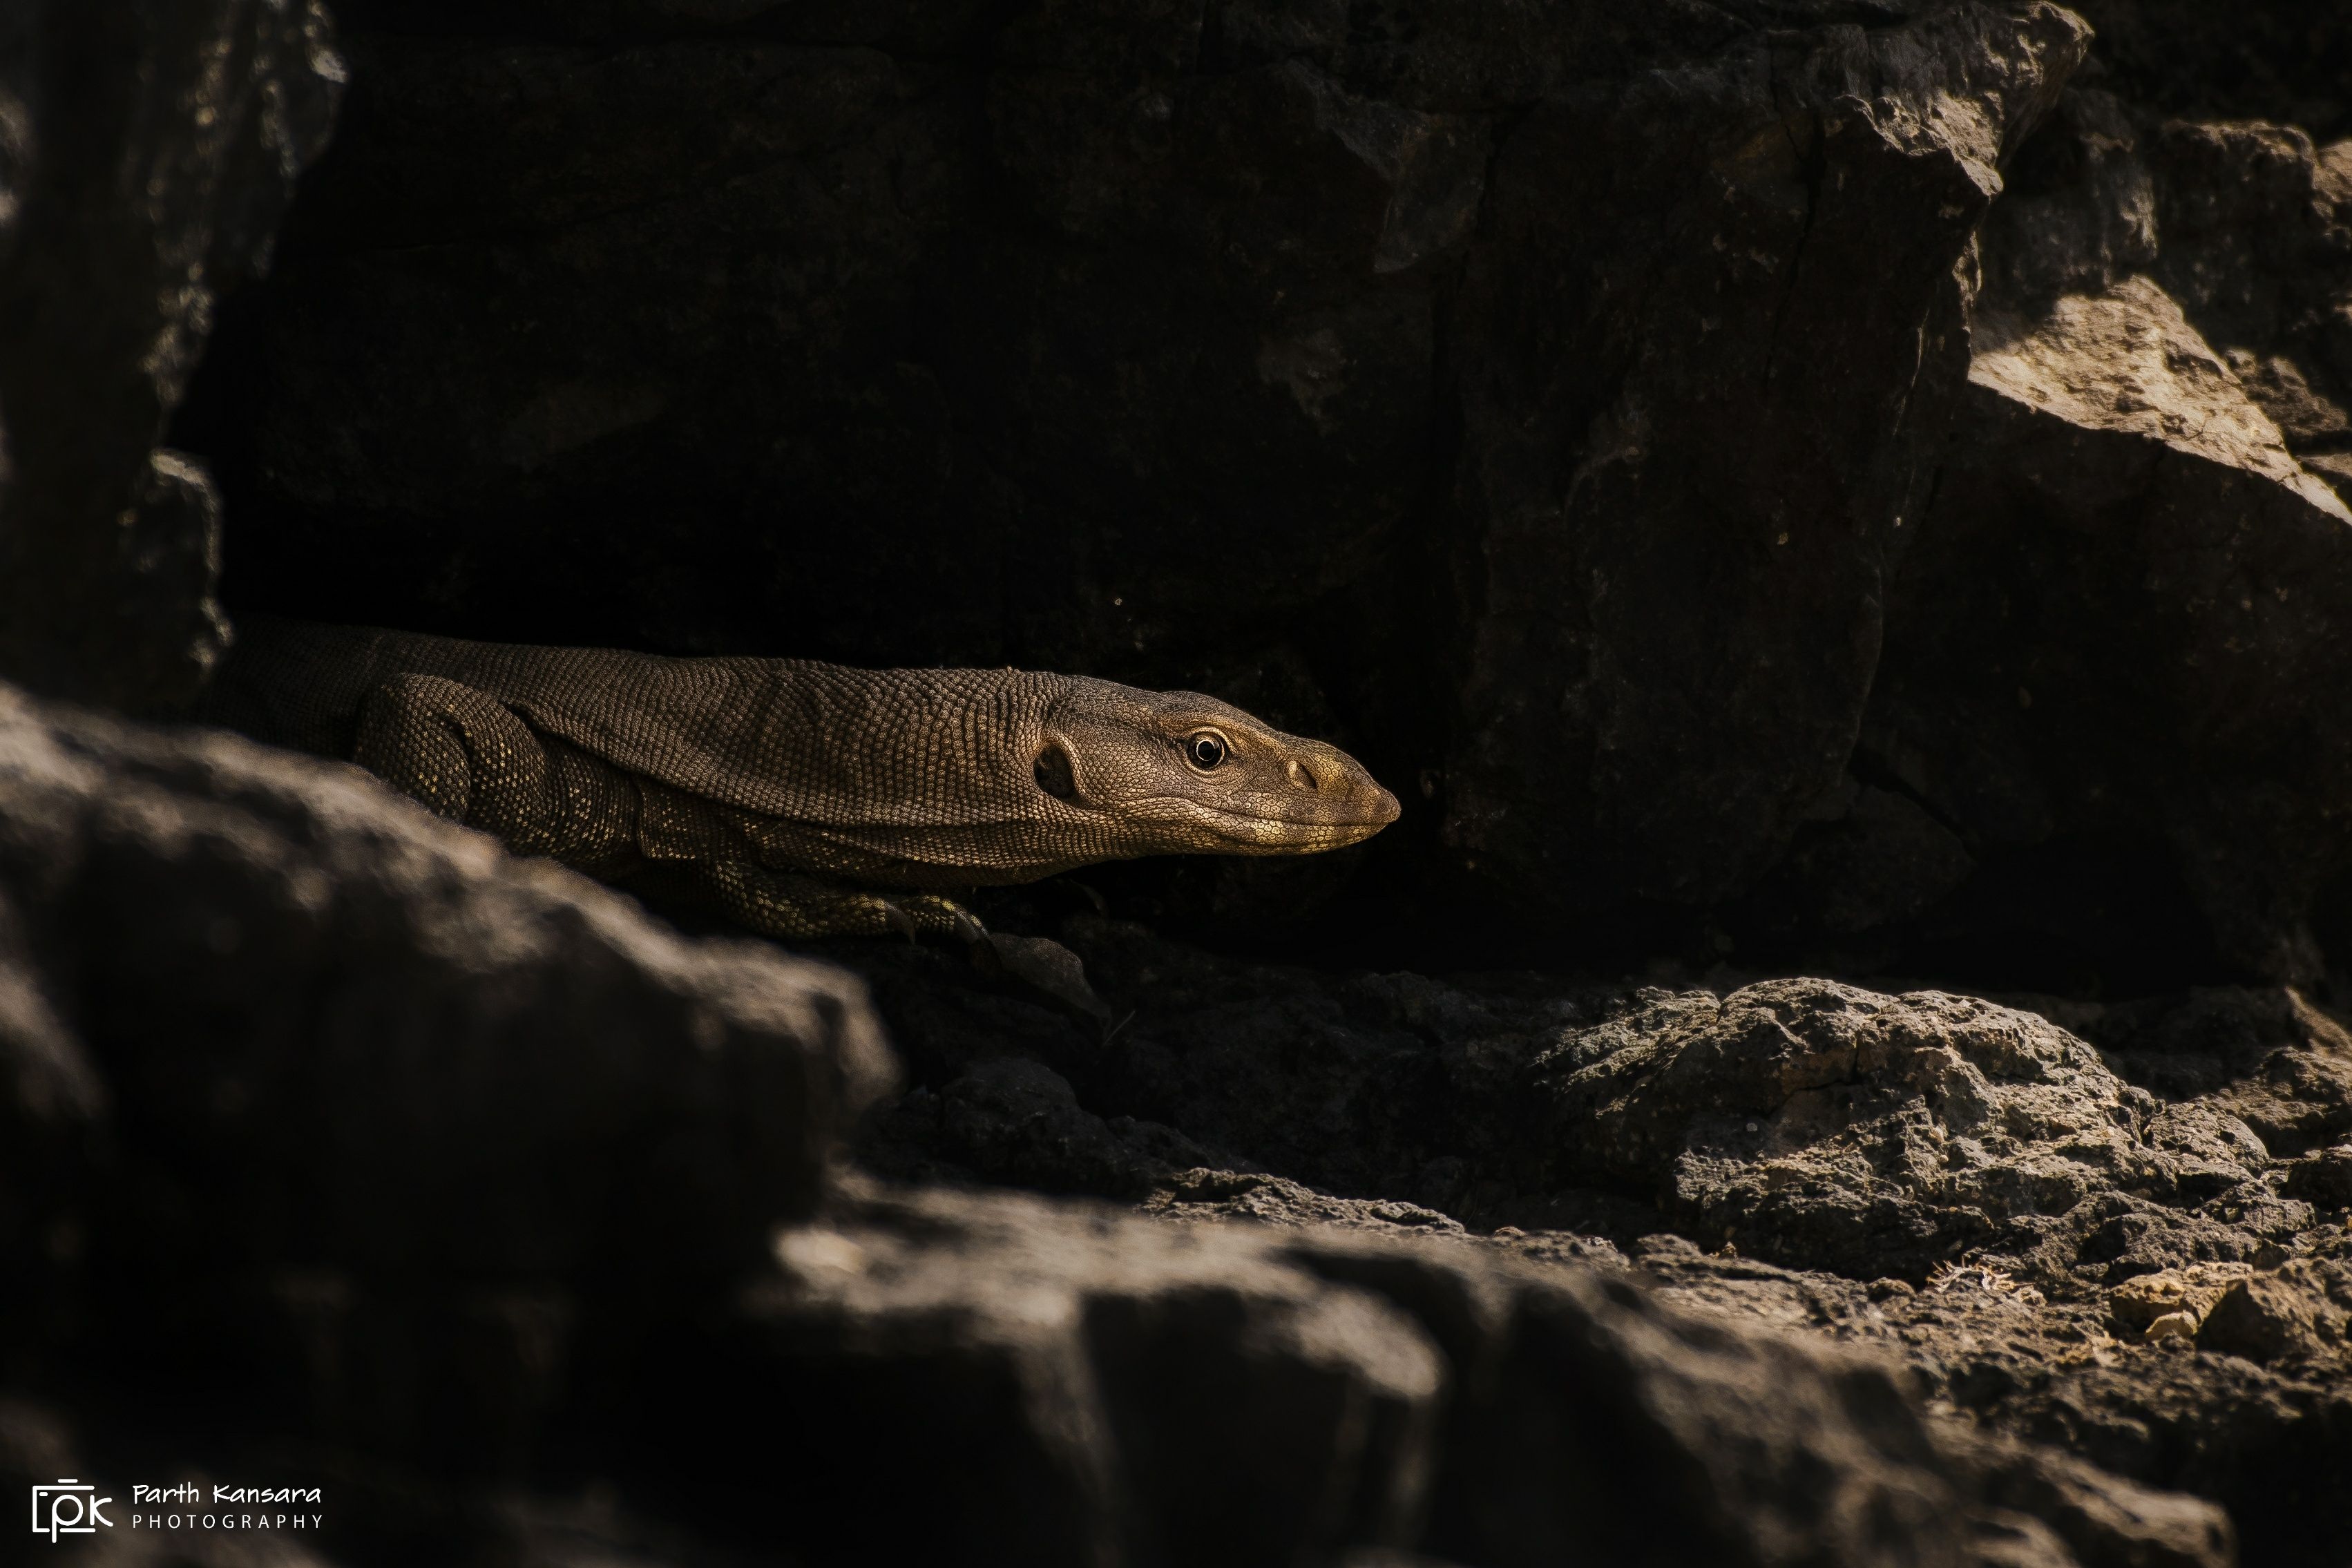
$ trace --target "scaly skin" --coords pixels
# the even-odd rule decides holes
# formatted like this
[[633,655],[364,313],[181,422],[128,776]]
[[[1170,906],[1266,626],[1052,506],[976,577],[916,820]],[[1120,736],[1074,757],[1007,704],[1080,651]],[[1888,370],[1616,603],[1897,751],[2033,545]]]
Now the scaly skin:
[[1318,852],[1362,841],[1397,817],[1397,801],[1349,756],[1328,744],[1283,734],[1212,697],[1145,691],[1087,678],[1012,670],[859,670],[800,660],[665,658],[621,651],[523,647],[256,618],[240,624],[238,643],[213,691],[211,717],[257,738],[357,763],[443,816],[494,834],[519,853],[544,855],[614,881],[684,868],[733,917],[765,933],[791,938],[897,931],[978,935],[978,922],[941,893],[967,887],[1029,881],[1098,861],[1173,853],[1278,855]]

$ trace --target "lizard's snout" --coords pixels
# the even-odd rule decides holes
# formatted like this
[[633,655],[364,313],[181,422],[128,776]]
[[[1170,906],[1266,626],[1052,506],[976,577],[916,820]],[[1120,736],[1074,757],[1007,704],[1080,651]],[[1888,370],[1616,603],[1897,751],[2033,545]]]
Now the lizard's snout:
[[1396,796],[1381,785],[1360,763],[1335,749],[1317,749],[1286,759],[1282,772],[1288,789],[1288,812],[1301,820],[1360,830],[1365,837],[1396,820],[1402,811]]
[[1375,831],[1397,820],[1401,813],[1401,806],[1396,795],[1365,774],[1350,793],[1354,798],[1350,803],[1356,805],[1355,819],[1367,828]]

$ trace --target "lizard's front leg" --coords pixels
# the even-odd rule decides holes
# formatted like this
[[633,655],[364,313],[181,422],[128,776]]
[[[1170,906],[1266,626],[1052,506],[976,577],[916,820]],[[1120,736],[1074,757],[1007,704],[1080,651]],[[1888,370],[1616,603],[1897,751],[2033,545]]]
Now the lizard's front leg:
[[509,709],[475,688],[437,677],[407,673],[371,691],[362,707],[352,761],[441,816],[493,834],[520,854],[550,853],[556,837],[548,801],[549,758],[540,738]]
[[698,879],[721,908],[744,924],[769,936],[798,940],[845,935],[879,935],[895,930],[912,939],[922,933],[960,937],[977,967],[1022,984],[1106,1026],[1111,1012],[1087,983],[1081,960],[1059,944],[1047,939],[997,936],[988,931],[973,915],[948,899],[934,894],[886,895],[844,887],[736,859],[698,862]]
[[1111,1011],[1090,986],[1078,956],[1050,939],[993,935],[967,910],[948,899],[933,894],[885,895],[828,883],[731,858],[698,863],[698,878],[719,904],[737,920],[766,935],[789,939],[882,934],[896,930],[912,939],[922,933],[960,937],[976,967],[1021,984],[1108,1026]]
[[987,935],[978,920],[950,900],[931,894],[888,895],[849,888],[741,860],[727,859],[699,862],[697,875],[716,901],[730,915],[761,933],[793,940],[848,935],[884,935],[895,931],[912,938],[919,934],[955,936],[972,942]]

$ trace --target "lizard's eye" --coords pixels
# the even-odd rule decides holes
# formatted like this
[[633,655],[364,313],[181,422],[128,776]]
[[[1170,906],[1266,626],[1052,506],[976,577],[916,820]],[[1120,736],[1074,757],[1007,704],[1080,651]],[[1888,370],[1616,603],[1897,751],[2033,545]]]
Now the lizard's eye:
[[1214,769],[1225,759],[1228,750],[1227,743],[1222,736],[1213,731],[1202,731],[1188,737],[1184,742],[1184,753],[1188,762],[1195,768],[1203,772]]
[[1034,777],[1040,789],[1057,799],[1069,800],[1076,795],[1076,785],[1070,757],[1059,745],[1049,742],[1039,753],[1034,764]]

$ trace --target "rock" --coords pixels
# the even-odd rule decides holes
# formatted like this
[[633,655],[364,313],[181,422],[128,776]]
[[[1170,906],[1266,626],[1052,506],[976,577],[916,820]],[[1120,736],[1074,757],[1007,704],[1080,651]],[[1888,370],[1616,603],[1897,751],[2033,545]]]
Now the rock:
[[2346,269],[2352,265],[2352,143],[2320,151],[2303,127],[2254,121],[2211,123],[2190,120],[2165,122],[2153,139],[2162,241],[2154,273],[2210,342],[2221,348],[2252,399],[2266,412],[2297,457],[2339,452],[2352,442],[2352,360],[2345,356],[2340,321]]
[[[1875,1297],[1862,1281],[1705,1253],[1685,1244],[1677,1248],[1641,1248],[1634,1262],[1675,1309],[1900,1355],[1934,1401],[1964,1411],[1974,1431],[2032,1439],[2160,1492],[2187,1490],[2222,1505],[2238,1529],[2247,1563],[2326,1563],[2343,1555],[2344,1515],[2333,1503],[2352,1449],[2339,1362],[2256,1363],[2234,1355],[2196,1354],[2192,1331],[2151,1344],[2111,1336],[2105,1305],[2063,1288],[2043,1306],[2021,1310],[2016,1293],[1965,1286]],[[2341,1229],[2321,1226],[2302,1237],[2306,1258],[2341,1259],[2347,1243]],[[2082,1549],[2082,1562],[2110,1561]]]
[[2179,1568],[2235,1559],[2236,1541],[2227,1521],[2209,1503],[2179,1495],[2137,1488],[2074,1460],[2017,1446],[1996,1445],[1986,1461],[1989,1500],[2048,1526],[2084,1563]]
[[2012,1384],[1978,1417],[2037,1437],[2146,1486],[2182,1489],[2225,1503],[2236,1526],[2245,1562],[2325,1563],[2342,1553],[2343,1524],[2333,1501],[2352,1447],[2340,1384],[2333,1388],[2231,1355],[2198,1354],[2185,1338],[2087,1357]]
[[[1457,246],[1484,170],[1483,117],[1431,115],[1358,95],[1308,58],[1201,69],[1201,17],[1087,17],[1037,5],[919,41],[804,21],[759,39],[706,37],[684,17],[616,46],[354,35],[352,110],[265,310],[223,364],[205,437],[249,514],[257,594],[354,618],[435,617],[514,630],[509,593],[536,580],[547,635],[829,654],[871,664],[1016,659],[1140,677],[1204,646],[1200,614],[1288,627],[1377,567],[1421,470],[1430,372],[1428,253]],[[467,585],[429,586],[435,543],[412,533],[420,510],[470,517]],[[545,592],[551,565],[583,586],[646,571],[669,586],[563,618]],[[341,543],[384,564],[372,581],[303,541],[322,509],[344,519]],[[860,607],[889,599],[926,607],[884,625]],[[355,354],[379,367],[363,390],[337,370]],[[650,505],[673,521],[654,539],[639,527]]]
[[2273,1270],[2253,1273],[2231,1283],[2206,1316],[2196,1338],[2200,1347],[2267,1363],[2293,1356],[2334,1355],[2346,1342],[2347,1313],[2352,1313],[2352,1268],[2293,1258]]
[[2215,119],[2294,121],[2329,139],[2352,132],[2352,98],[2343,89],[2352,73],[2352,30],[2340,14],[2284,0],[2258,0],[2223,11],[2189,0],[2084,0],[2076,7],[2097,29],[2103,64],[2111,79],[2160,113]]
[[[1254,1172],[1193,1168],[1161,1178],[1137,1208],[1139,1212],[1162,1218],[1213,1221],[1230,1220],[1397,1235],[1465,1236],[1464,1225],[1445,1214],[1406,1201],[1332,1197],[1294,1181]],[[1568,1255],[1580,1259],[1613,1251],[1607,1242],[1579,1238]]]
[[[2179,1551],[2140,1562],[2231,1562],[2228,1527],[2209,1506],[2143,1493],[2078,1466],[2030,1483],[2052,1460],[1924,1422],[1882,1364],[1663,1309],[1633,1283],[1589,1271],[1500,1264],[1467,1247],[1236,1226],[1170,1227],[1014,1198],[878,1194],[830,1222],[783,1235],[777,1274],[747,1292],[717,1363],[656,1364],[687,1442],[675,1459],[716,1510],[743,1510],[737,1473],[769,1476],[772,1507],[824,1500],[796,1515],[856,1533],[808,1542],[812,1562],[924,1554],[954,1520],[959,1552],[1032,1562],[1128,1562],[1165,1552],[1193,1561],[1261,1562],[1381,1548],[1468,1563],[1549,1561],[1575,1549],[1616,1561],[1972,1562],[1978,1535],[2041,1538],[2021,1518],[2081,1544],[2048,1562],[2120,1563],[2160,1542]],[[953,1475],[953,1509],[907,1506],[907,1487]],[[768,1417],[787,1390],[812,1440],[794,1445]],[[761,1466],[728,1436],[754,1426],[770,1432]]]
[[2159,247],[2157,176],[2140,153],[2141,127],[2132,107],[2094,86],[2069,86],[2044,123],[2004,170],[2005,191],[1988,216],[1981,235],[1982,300],[1999,310],[2042,311],[2066,296],[2096,296],[2156,265]]
[[2317,1152],[2290,1168],[2284,1189],[2290,1194],[2308,1200],[2322,1207],[2340,1210],[2352,1208],[2352,1143]]
[[2050,936],[2093,948],[2103,969],[2130,946],[2287,982],[2317,982],[2342,944],[2334,889],[2352,862],[2327,805],[2347,784],[2332,749],[2305,740],[2331,730],[2347,556],[2345,503],[2324,476],[2352,437],[2352,364],[2333,347],[2352,255],[2352,182],[2294,126],[2158,121],[2103,91],[2070,92],[2023,156],[1985,228],[1984,287],[1969,326],[1969,369],[1935,504],[1921,521],[1888,602],[1887,639],[1853,773],[1903,789],[1985,868],[2041,867],[2062,889],[2085,877],[2062,868],[2072,855],[2144,879],[2149,893]]
[[2196,1264],[2133,1277],[2114,1287],[2108,1293],[2108,1309],[2118,1330],[2151,1340],[2172,1336],[2192,1337],[2223,1295],[2252,1271],[2245,1263]]
[[1567,92],[1528,117],[1500,149],[1446,341],[1464,428],[1450,498],[1469,602],[1444,799],[1445,839],[1473,872],[1555,908],[1632,893],[1671,903],[1709,904],[1742,890],[1785,849],[1808,811],[1840,784],[1877,660],[1888,567],[1923,503],[1931,431],[1958,384],[1966,290],[1955,273],[2000,183],[1996,166],[2046,110],[2087,43],[2080,20],[2058,6],[1925,6],[1891,26],[1741,38],[1686,69]]
[[[1032,1201],[912,1197],[895,1224],[790,1233],[778,1244],[782,1273],[754,1288],[743,1305],[735,1371],[677,1381],[696,1432],[732,1432],[772,1399],[790,1399],[803,1434],[828,1433],[822,1453],[805,1437],[772,1439],[764,1460],[691,1452],[688,1463],[773,1466],[777,1447],[793,1457],[776,1502],[812,1524],[803,1542],[816,1560],[911,1560],[942,1552],[1004,1562],[1125,1562],[1149,1542],[1187,1558],[1276,1562],[1350,1543],[1411,1545],[1426,1506],[1430,1446],[1444,1370],[1436,1350],[1408,1319],[1366,1293],[1331,1288],[1304,1270],[1261,1264],[1244,1247],[1104,1217],[1060,1216]],[[944,1500],[929,1489],[941,1477],[959,1477]]]
[[1019,984],[1107,1026],[1113,1021],[1107,1006],[1090,987],[1080,961],[1066,948],[1048,939],[992,932],[972,947],[976,959]]
[[2228,1117],[2260,1138],[2263,1151],[2278,1159],[2304,1155],[2352,1130],[2352,1037],[2336,1019],[2295,990],[2214,987],[2139,1004],[2051,1005],[2052,1017],[2100,1047],[2105,1060],[2131,1081],[2176,1101],[2187,1100]]
[[2139,1274],[2250,1260],[2311,1226],[2315,1211],[2238,1110],[2258,1119],[2280,1145],[2323,1112],[2330,1052],[2326,1015],[2279,992],[2207,992],[2184,1004],[2047,1005],[2051,1013],[2113,1045],[2112,1059],[2046,1016],[1940,993],[1888,995],[1811,979],[1677,990],[1517,975],[1449,983],[1411,973],[1331,975],[1214,958],[1088,914],[1057,926],[1124,1022],[1106,1041],[1045,1008],[1019,1006],[923,954],[893,948],[853,953],[919,1076],[930,1082],[867,1134],[866,1154],[900,1178],[984,1179],[1171,1209],[1349,1224],[1441,1223],[1587,1232],[1625,1245],[1664,1226],[1779,1263],[1916,1282],[1972,1247],[2036,1289],[2105,1292]]
[[[1026,1058],[1008,1057],[983,1061],[938,1091],[935,1106],[924,1105],[919,1093],[889,1113],[900,1125],[883,1133],[948,1159],[991,1182],[1043,1190],[1140,1198],[1178,1172],[1209,1164],[1215,1157],[1174,1130],[1125,1117],[1108,1122],[1081,1108],[1068,1082],[1051,1069]],[[936,1118],[936,1130],[920,1124],[926,1116]]]
[[1818,938],[1851,937],[1910,921],[1965,884],[1978,867],[1960,839],[1914,800],[1896,792],[1856,784],[1850,791],[1814,805],[1786,853],[1753,894],[1754,917],[1769,925]]
[[274,232],[299,172],[323,144],[344,77],[326,13],[317,0],[210,0],[92,7],[73,0],[37,0],[1,25],[0,113],[9,129],[0,162],[0,310],[14,325],[0,347],[0,413],[7,461],[0,480],[0,675],[49,692],[120,705],[168,706],[193,698],[225,647],[226,627],[213,593],[220,564],[220,506],[201,463],[157,445],[205,346],[220,300],[268,264]]
[[1563,1038],[1535,1067],[1552,1104],[1549,1134],[1564,1169],[1658,1186],[1669,1213],[1695,1235],[1738,1240],[1744,1251],[1866,1276],[1892,1265],[1924,1275],[1930,1263],[1999,1237],[2013,1249],[2021,1233],[2068,1214],[2097,1192],[2176,1194],[2194,1163],[2170,1149],[2129,1090],[2086,1046],[2038,1017],[1929,992],[1891,999],[1818,981],[1759,983],[1721,997],[1685,993]]
[[[298,1266],[383,1279],[446,1273],[549,1280],[644,1268],[719,1274],[761,1248],[767,1227],[818,1203],[833,1143],[893,1070],[855,982],[752,943],[681,942],[584,878],[505,857],[489,839],[441,822],[351,768],[300,760],[214,733],[149,731],[0,691],[0,909],[6,915],[8,1110],[20,1125],[104,1128],[92,1190],[118,1182],[102,1237],[91,1193],[77,1201],[80,1228],[109,1267],[159,1279]],[[180,1223],[202,1214],[236,1216],[224,1235]]]
[[[2284,980],[2313,977],[2321,961],[2307,920],[2334,862],[2312,855],[2326,835],[2289,802],[2326,798],[2316,779],[2282,792],[2275,782],[2326,763],[2291,746],[2325,678],[2270,687],[2264,702],[2250,704],[2233,670],[2323,659],[2335,637],[2329,574],[2352,571],[2338,548],[2348,515],[2333,492],[2302,469],[2230,369],[2151,282],[2133,278],[2097,296],[2068,295],[2038,324],[1981,317],[1957,458],[1907,561],[1902,587],[1865,746],[1981,856],[2158,816],[2168,819],[2198,903],[2231,957]],[[2231,808],[2147,796],[2194,777],[2244,795]],[[2138,496],[2147,503],[2143,525],[2121,534],[2093,522]],[[2037,597],[2069,583],[2070,613],[2054,617]],[[2257,751],[2266,757],[2258,784],[2227,784]],[[2027,522],[2052,510],[2082,521],[2063,530]],[[2123,662],[2167,674],[2158,683],[2126,674]],[[2165,757],[2136,751],[2153,735]]]

